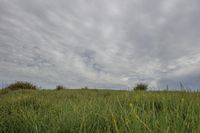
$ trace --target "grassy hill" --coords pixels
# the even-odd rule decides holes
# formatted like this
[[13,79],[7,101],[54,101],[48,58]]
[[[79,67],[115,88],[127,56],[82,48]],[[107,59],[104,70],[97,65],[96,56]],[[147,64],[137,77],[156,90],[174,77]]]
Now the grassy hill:
[[6,91],[0,91],[0,132],[5,133],[57,133],[78,133],[76,132],[85,133],[130,133],[134,132],[139,133],[149,132],[158,133],[162,132],[167,133],[176,132],[180,133],[187,132],[200,132],[200,93],[172,92],[142,92],[138,91],[136,92],[120,91],[98,90],[62,90],[58,91],[54,90],[28,90]]

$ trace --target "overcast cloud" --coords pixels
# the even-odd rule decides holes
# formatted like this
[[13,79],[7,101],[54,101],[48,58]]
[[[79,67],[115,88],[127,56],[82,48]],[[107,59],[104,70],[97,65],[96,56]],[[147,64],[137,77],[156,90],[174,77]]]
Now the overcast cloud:
[[45,87],[54,87],[59,84],[74,88],[84,86],[100,88],[104,88],[123,89],[134,86],[136,82],[143,82],[147,83],[153,88],[164,88],[167,84],[170,87],[177,87],[180,80],[186,87],[197,89],[200,85],[200,0],[0,0],[0,81],[5,82],[12,82],[18,80],[24,80],[33,82]]

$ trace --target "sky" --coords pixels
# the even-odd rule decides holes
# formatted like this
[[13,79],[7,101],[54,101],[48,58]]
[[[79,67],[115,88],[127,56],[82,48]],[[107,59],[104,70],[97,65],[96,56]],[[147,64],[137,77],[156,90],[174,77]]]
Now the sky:
[[62,85],[73,88],[79,88],[85,86],[93,88],[124,89],[130,88],[134,86],[138,83],[148,83],[151,89],[160,89],[164,88],[168,85],[169,88],[178,88],[180,82],[187,88],[196,89],[200,88],[200,0],[0,0],[0,82],[4,83],[8,83],[16,81],[29,81],[45,88],[52,88],[58,85]]

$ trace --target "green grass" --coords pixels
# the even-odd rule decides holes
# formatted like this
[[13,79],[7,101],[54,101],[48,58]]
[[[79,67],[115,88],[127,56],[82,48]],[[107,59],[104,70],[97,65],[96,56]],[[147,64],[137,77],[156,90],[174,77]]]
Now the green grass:
[[49,91],[19,90],[17,91],[0,91],[0,132],[3,133],[77,133],[120,133],[143,133],[147,132],[160,133],[170,133],[172,132],[183,133],[187,132],[196,133],[200,132],[200,93],[172,92],[136,92],[96,90],[66,90],[54,91],[56,90]]

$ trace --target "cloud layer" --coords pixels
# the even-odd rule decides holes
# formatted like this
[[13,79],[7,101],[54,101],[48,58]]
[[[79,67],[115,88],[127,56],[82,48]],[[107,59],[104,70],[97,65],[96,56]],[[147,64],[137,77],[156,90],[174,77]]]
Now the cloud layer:
[[0,81],[11,82],[18,80],[26,80],[31,81],[45,87],[53,87],[58,84],[62,84],[71,87],[77,87],[86,86],[102,88],[124,89],[132,86],[138,82],[144,82],[149,84],[154,88],[162,88],[168,85],[171,87],[176,87],[180,80],[187,87],[197,89],[200,85],[200,36],[200,6],[200,1],[196,0],[152,0],[151,2],[147,0],[82,0],[33,0],[29,1],[25,0],[0,0]]

